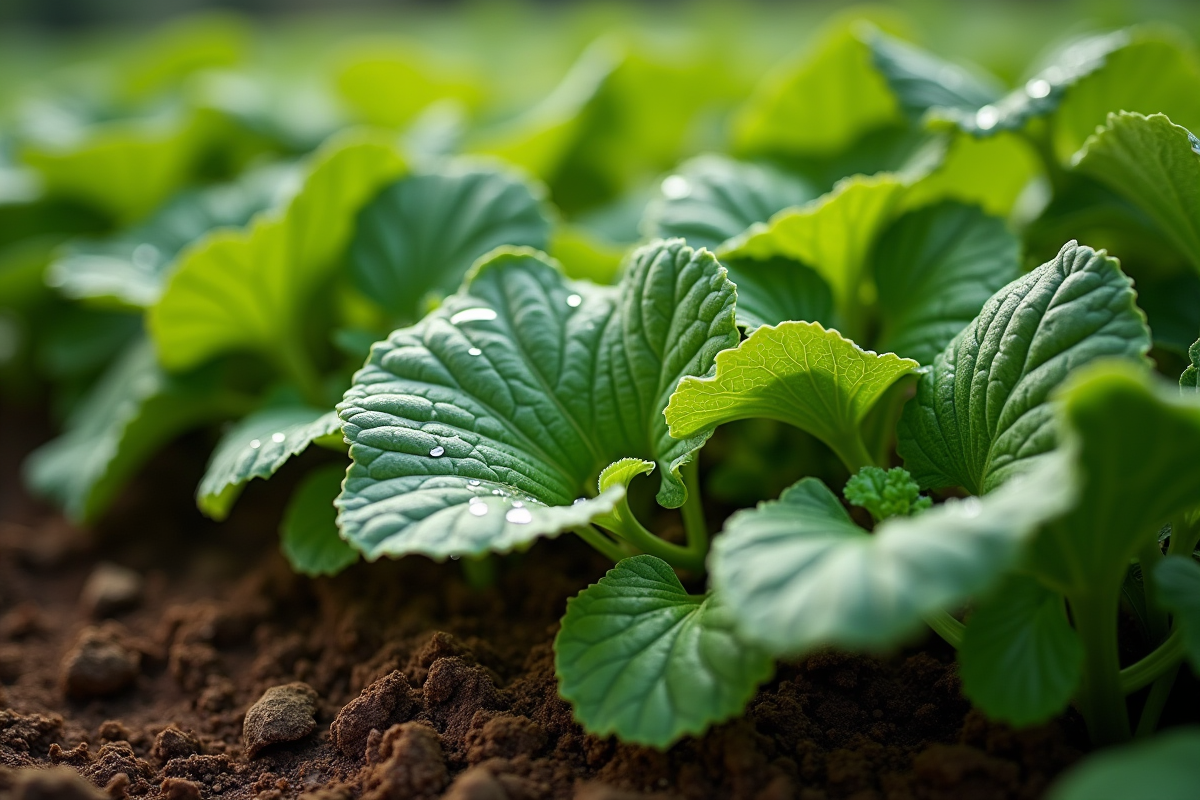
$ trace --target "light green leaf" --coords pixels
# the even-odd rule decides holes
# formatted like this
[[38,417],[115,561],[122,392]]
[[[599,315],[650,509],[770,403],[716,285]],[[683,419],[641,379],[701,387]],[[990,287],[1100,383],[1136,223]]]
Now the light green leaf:
[[948,202],[907,213],[886,230],[876,244],[872,259],[882,326],[876,344],[882,350],[891,351],[928,365],[979,312],[989,297],[1020,274],[1020,243],[1001,219],[985,215],[979,208]]
[[683,237],[693,248],[705,247],[715,251],[721,243],[741,233],[755,223],[764,222],[783,209],[804,204],[816,198],[819,192],[805,180],[763,164],[741,162],[719,155],[703,155],[686,162],[661,182],[659,193],[647,207],[641,225],[643,234],[651,238]]
[[360,554],[340,538],[336,522],[335,499],[339,493],[345,470],[343,466],[334,464],[322,467],[307,475],[294,491],[288,503],[281,525],[281,548],[289,563],[295,571],[308,576],[335,575],[358,560]]
[[172,370],[183,370],[228,350],[253,349],[275,360],[295,346],[308,304],[351,239],[356,211],[383,186],[403,172],[405,166],[391,143],[352,132],[328,142],[315,155],[302,189],[281,213],[259,214],[247,228],[235,231],[217,230],[185,249],[157,304],[150,309],[148,323],[164,366]]
[[1173,555],[1165,558],[1155,569],[1156,586],[1159,600],[1174,614],[1174,626],[1182,631],[1188,659],[1194,670],[1200,673],[1200,566],[1193,557]]
[[774,669],[771,658],[759,648],[742,643],[732,629],[731,619],[716,595],[689,596],[668,563],[644,554],[623,560],[601,580],[570,600],[554,645],[560,694],[573,705],[576,718],[595,736],[615,734],[623,741],[665,749],[682,736],[700,734],[711,725],[738,715]]
[[706,440],[707,433],[681,440],[670,437],[661,411],[681,377],[707,373],[717,352],[737,342],[733,313],[734,288],[713,256],[675,240],[650,244],[634,254],[617,288],[568,281],[542,255],[527,249],[502,249],[480,264],[464,288],[416,325],[396,332],[377,345],[339,407],[353,462],[339,503],[342,534],[369,557],[422,553],[435,558],[506,550],[584,523],[613,509],[624,493],[618,486],[575,506],[604,466],[631,453],[656,462],[662,475],[658,502],[676,508],[687,498],[678,470]]
[[804,156],[829,156],[845,149],[869,131],[904,121],[901,110],[885,79],[873,64],[870,48],[846,25],[828,32],[817,44],[813,52],[768,76],[740,111],[734,121],[734,147],[740,153]]
[[958,654],[964,694],[989,717],[1020,727],[1041,723],[1061,713],[1067,706],[1080,683],[1084,656],[1081,642],[1068,621],[1063,597],[1026,576],[1012,576],[976,607],[968,622]]
[[553,230],[550,238],[548,254],[561,263],[565,276],[578,280],[588,280],[600,284],[613,284],[618,277],[624,254],[628,248],[624,245],[612,242],[577,226],[559,224]]
[[1190,726],[1171,730],[1120,748],[1106,749],[1088,758],[1070,770],[1048,793],[1048,800],[1131,800],[1135,798],[1153,798],[1157,800],[1192,800],[1200,781],[1200,727]]
[[977,495],[992,490],[1057,444],[1051,394],[1072,370],[1087,362],[1106,356],[1142,357],[1149,350],[1150,336],[1129,279],[1120,271],[1116,260],[1071,241],[1053,259],[998,291],[978,315],[937,357],[919,381],[916,397],[906,405],[898,430],[898,449],[908,469],[924,488],[960,486]]
[[1103,67],[1080,79],[1065,95],[1054,117],[1054,148],[1060,160],[1066,163],[1106,119],[1110,112],[1164,113],[1177,123],[1191,129],[1200,129],[1200,110],[1195,103],[1200,91],[1200,61],[1191,42],[1168,32],[1136,28],[1131,31],[1131,43],[1109,54]]
[[990,215],[1008,217],[1024,190],[1043,168],[1040,158],[1029,141],[1016,132],[1002,131],[982,139],[960,132],[954,132],[940,163],[914,183],[904,197],[905,208],[917,208],[946,198],[980,206]]
[[773,257],[764,261],[738,258],[723,258],[722,263],[727,267],[730,279],[737,285],[737,319],[739,325],[749,330],[765,325],[776,325],[786,321],[804,321],[819,322],[828,327],[835,327],[838,319],[834,309],[832,292],[824,279],[808,266],[783,257]]
[[1069,597],[1109,586],[1120,587],[1130,561],[1147,541],[1156,541],[1160,527],[1176,515],[1195,507],[1200,493],[1200,466],[1194,456],[1200,446],[1200,400],[1193,396],[1181,396],[1177,388],[1150,374],[1145,365],[1120,361],[1093,364],[1073,378],[1061,391],[1060,428],[1063,432],[1064,447],[1074,454],[1081,486],[1079,501],[1070,514],[1046,527],[1034,542],[1028,566],[1048,585]]
[[244,225],[255,213],[274,205],[292,176],[291,170],[276,168],[255,172],[238,182],[184,193],[177,196],[137,227],[107,240],[86,240],[72,243],[50,266],[45,280],[68,298],[135,309],[152,306],[161,294],[164,277],[181,249],[213,228]]
[[999,83],[993,76],[945,61],[926,51],[878,31],[869,30],[860,32],[860,36],[870,49],[874,66],[883,76],[905,112],[917,121],[931,108],[938,107],[973,111],[998,99],[1003,91]]
[[201,421],[221,417],[224,409],[212,390],[213,375],[168,376],[158,367],[152,345],[141,337],[120,356],[78,406],[63,434],[35,451],[24,464],[25,481],[38,494],[53,500],[76,522],[91,522],[103,513],[128,478],[157,450],[184,430]]
[[1102,182],[1131,201],[1148,214],[1176,248],[1200,271],[1200,142],[1186,129],[1175,124],[1162,113],[1147,117],[1137,114],[1123,112],[1109,115],[1106,126],[1092,135],[1077,154],[1075,160],[1075,168]]
[[266,407],[246,417],[224,434],[213,453],[197,491],[197,505],[204,514],[218,521],[226,518],[246,483],[255,478],[269,479],[290,458],[304,451],[313,441],[340,432],[340,420],[335,412],[296,406]]
[[734,615],[739,634],[777,654],[795,655],[823,645],[876,649],[895,645],[919,628],[924,615],[949,608],[986,589],[1019,558],[1026,540],[1041,522],[1063,512],[1072,501],[1071,482],[1063,479],[1064,459],[1050,459],[1034,474],[1014,480],[987,497],[949,501],[915,517],[899,517],[883,521],[871,536],[852,521],[835,495],[816,478],[805,478],[784,492],[780,498],[734,514],[714,542],[709,564],[714,590]]
[[786,422],[816,436],[832,448],[852,470],[872,462],[861,440],[860,426],[873,405],[891,384],[917,367],[917,362],[888,353],[881,355],[863,350],[834,330],[827,330],[817,323],[785,322],[776,327],[761,326],[736,348],[716,355],[716,373],[709,377],[689,377],[680,382],[664,413],[672,435],[678,438],[706,435],[719,425],[741,419],[768,418]]
[[549,208],[545,205],[545,190],[514,171],[496,166],[460,162],[430,173],[410,175],[383,189],[359,214],[355,236],[350,249],[350,267],[361,291],[385,308],[394,319],[413,322],[425,308],[457,289],[473,261],[500,245],[522,245],[544,249],[551,225]]
[[724,260],[739,259],[765,260],[777,256],[782,256],[812,267],[828,282],[839,310],[849,320],[857,315],[848,311],[871,299],[869,281],[864,279],[867,258],[876,237],[890,221],[904,193],[905,185],[899,177],[887,173],[874,176],[858,176],[842,181],[828,194],[801,208],[785,210],[775,215],[769,222],[756,224],[744,233],[722,245],[717,254]]
[[626,489],[633,479],[641,475],[649,475],[655,468],[654,462],[636,458],[625,458],[611,464],[602,471],[598,479],[598,489],[601,493],[614,486],[620,486]]

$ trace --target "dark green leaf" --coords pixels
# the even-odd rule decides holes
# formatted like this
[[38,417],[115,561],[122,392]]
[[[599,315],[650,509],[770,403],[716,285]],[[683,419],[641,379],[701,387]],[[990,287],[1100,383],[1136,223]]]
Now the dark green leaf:
[[1200,675],[1200,566],[1193,557],[1173,555],[1167,557],[1157,565],[1154,571],[1158,596],[1162,603],[1174,616],[1174,626],[1182,631],[1188,660],[1195,671]]
[[737,320],[739,325],[750,331],[764,325],[776,325],[791,320],[817,322],[826,327],[836,327],[837,318],[835,314],[832,293],[827,283],[816,271],[801,263],[782,257],[774,257],[764,260],[729,258],[721,259],[737,289]]
[[980,107],[997,100],[1003,91],[995,78],[943,60],[930,53],[903,41],[874,30],[863,36],[871,51],[874,65],[884,77],[906,113],[917,120],[929,109],[935,107],[957,109],[973,112]]
[[1107,749],[1088,758],[1070,770],[1049,792],[1047,800],[1132,800],[1137,797],[1158,800],[1193,800],[1200,781],[1200,727],[1190,726],[1161,733],[1153,738],[1115,749]]
[[570,600],[554,648],[561,695],[574,706],[576,718],[594,735],[616,734],[624,741],[664,749],[683,736],[700,734],[712,724],[738,715],[773,670],[772,659],[764,652],[737,639],[730,618],[715,595],[689,596],[666,561],[644,555],[623,560],[602,579]]
[[359,553],[341,539],[337,528],[334,501],[340,491],[345,469],[342,465],[327,465],[309,474],[295,489],[286,508],[281,526],[281,549],[294,571],[310,576],[335,575],[358,560]]

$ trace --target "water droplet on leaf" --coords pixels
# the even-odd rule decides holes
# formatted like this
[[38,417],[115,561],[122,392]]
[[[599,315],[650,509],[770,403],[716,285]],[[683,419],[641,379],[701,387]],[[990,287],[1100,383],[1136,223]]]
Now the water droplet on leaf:
[[261,446],[261,442],[259,439],[255,439],[250,442],[250,447],[253,449],[257,449]]
[[471,514],[478,517],[482,517],[488,513],[488,506],[482,502],[471,503],[468,509]]
[[989,130],[995,127],[999,120],[999,113],[995,107],[990,105],[985,105],[976,112],[975,122],[977,127],[982,130]]
[[667,199],[676,200],[683,199],[689,196],[691,192],[691,187],[688,179],[680,175],[670,175],[663,180],[661,186],[662,193]]
[[283,432],[277,432],[271,435],[272,441],[276,443],[280,443],[285,442],[286,436]]
[[456,325],[467,322],[480,321],[489,321],[494,320],[498,317],[496,311],[490,308],[482,307],[477,307],[463,310],[452,315],[450,319],[450,323]]
[[572,294],[567,297],[567,305],[573,308],[579,307],[582,302],[582,297],[578,294]]
[[440,446],[436,446],[429,451],[429,455],[435,458],[439,457],[443,455],[445,451],[444,447]]
[[471,486],[478,486],[480,485],[480,481],[475,479],[472,479],[467,482]]
[[515,524],[526,524],[532,521],[532,515],[528,508],[520,507],[522,508],[512,508],[506,513],[505,518],[508,522]]
[[471,356],[478,356],[482,354],[481,349],[476,347],[470,347],[467,352]]
[[1032,98],[1038,99],[1047,97],[1050,93],[1052,87],[1048,80],[1036,78],[1027,82],[1025,86],[1026,93]]

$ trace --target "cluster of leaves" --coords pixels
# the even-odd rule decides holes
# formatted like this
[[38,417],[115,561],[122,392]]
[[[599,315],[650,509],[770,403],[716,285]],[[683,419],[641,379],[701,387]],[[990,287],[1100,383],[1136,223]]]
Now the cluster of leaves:
[[[1200,668],[1199,494],[1200,380],[1200,230],[1200,62],[1193,45],[1170,30],[1138,28],[1068,41],[1013,91],[980,69],[948,62],[871,23],[840,21],[750,92],[708,58],[671,58],[604,38],[587,49],[555,90],[526,113],[491,123],[478,79],[424,64],[391,42],[343,54],[334,74],[344,109],[298,127],[279,106],[233,100],[241,30],[225,23],[169,32],[120,71],[107,108],[81,110],[61,96],[60,131],[20,134],[18,173],[35,188],[0,211],[47,235],[6,242],[0,281],[43,282],[58,295],[10,304],[62,331],[64,432],[29,458],[27,482],[83,522],[100,516],[128,477],[183,430],[224,426],[196,495],[203,513],[223,520],[249,481],[269,478],[313,443],[332,452],[300,482],[281,518],[283,552],[299,572],[331,575],[363,557],[483,558],[571,532],[614,561],[613,570],[569,602],[555,646],[560,689],[587,730],[661,748],[739,713],[779,660],[827,646],[873,651],[897,646],[930,627],[958,649],[965,694],[992,718],[1027,726],[1079,705],[1097,745],[1131,737],[1126,696],[1150,686],[1136,729],[1152,732],[1182,660]],[[711,541],[700,454],[718,428],[748,421],[800,431],[822,457],[799,464],[781,495],[731,514]],[[688,134],[714,108],[730,109],[728,136],[700,155]],[[1122,669],[1117,626],[1122,607],[1137,619],[1147,655]],[[1191,731],[1127,756],[1131,765],[1200,747]],[[656,501],[639,502],[633,481],[658,471]],[[1087,775],[1064,784],[1060,797],[1091,796]]]

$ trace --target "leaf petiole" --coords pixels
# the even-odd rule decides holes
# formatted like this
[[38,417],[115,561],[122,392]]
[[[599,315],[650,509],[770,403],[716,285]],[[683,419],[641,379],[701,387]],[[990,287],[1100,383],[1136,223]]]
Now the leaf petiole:
[[1184,656],[1184,641],[1181,631],[1176,630],[1158,647],[1142,659],[1120,671],[1121,690],[1125,694],[1130,694],[1148,685],[1177,665]]
[[702,559],[707,553],[709,538],[700,489],[698,459],[694,459],[682,466],[682,476],[687,492],[687,499],[681,509],[681,513],[686,534],[688,550],[699,553]]
[[945,611],[939,611],[926,615],[924,618],[929,627],[955,649],[961,648],[966,625]]
[[1127,741],[1131,736],[1123,683],[1120,671],[1116,620],[1118,616],[1119,589],[1086,595],[1078,594],[1067,597],[1085,655],[1079,702],[1092,742],[1101,746]]
[[615,562],[619,561],[635,553],[626,552],[622,545],[589,524],[572,529],[572,531],[588,544],[603,555]]

